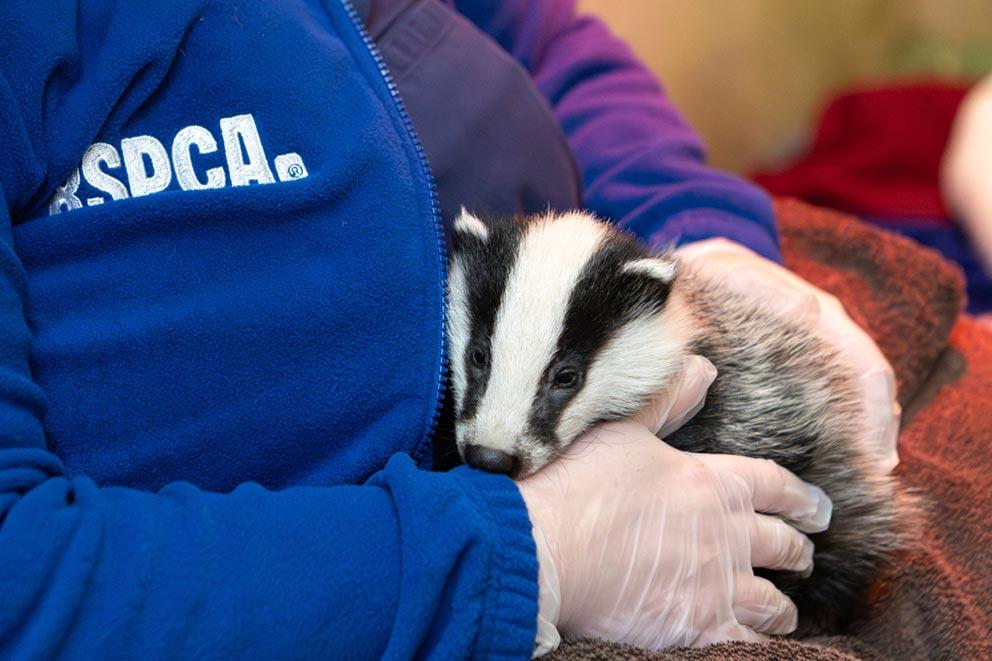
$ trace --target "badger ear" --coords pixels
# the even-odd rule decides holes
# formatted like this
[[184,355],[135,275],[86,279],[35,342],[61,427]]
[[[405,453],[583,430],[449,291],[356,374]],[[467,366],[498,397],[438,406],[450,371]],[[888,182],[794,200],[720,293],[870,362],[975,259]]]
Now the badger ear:
[[678,262],[670,256],[663,254],[655,257],[639,259],[627,262],[622,268],[623,273],[650,277],[666,285],[671,284],[678,274]]
[[625,282],[625,287],[629,296],[633,296],[635,300],[652,308],[659,310],[666,306],[674,282],[678,275],[678,262],[667,255],[661,255],[656,257],[636,259],[625,263],[621,268],[620,273]]
[[455,220],[453,226],[456,244],[460,243],[467,239],[471,239],[484,242],[488,241],[489,235],[489,230],[486,224],[468,211],[463,205],[459,215]]

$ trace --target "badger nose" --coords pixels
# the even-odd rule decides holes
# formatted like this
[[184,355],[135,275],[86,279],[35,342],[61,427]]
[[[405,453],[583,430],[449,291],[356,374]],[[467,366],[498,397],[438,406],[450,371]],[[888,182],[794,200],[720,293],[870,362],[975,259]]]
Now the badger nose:
[[511,475],[516,469],[518,462],[516,457],[503,451],[478,445],[467,445],[465,452],[465,459],[467,464],[472,467],[490,472]]

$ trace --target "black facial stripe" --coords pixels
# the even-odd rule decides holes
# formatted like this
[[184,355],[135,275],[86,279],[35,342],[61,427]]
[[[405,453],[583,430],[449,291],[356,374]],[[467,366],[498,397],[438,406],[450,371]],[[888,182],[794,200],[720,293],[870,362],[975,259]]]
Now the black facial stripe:
[[623,272],[622,267],[628,262],[647,257],[647,252],[630,236],[618,233],[609,237],[585,266],[571,295],[562,330],[559,336],[554,356],[548,366],[534,400],[530,420],[531,432],[540,438],[553,439],[563,411],[584,386],[562,393],[548,386],[554,372],[562,365],[573,365],[586,372],[601,349],[631,320],[646,313],[652,313],[665,305],[671,285],[649,275]]
[[489,353],[496,316],[499,309],[510,272],[515,261],[520,235],[520,226],[515,223],[487,223],[489,230],[488,240],[484,240],[469,233],[454,232],[454,252],[456,259],[461,260],[465,273],[471,333],[463,358],[466,371],[466,391],[462,399],[462,407],[457,419],[463,420],[472,418],[488,384],[489,378],[489,369],[474,369],[471,354],[477,346]]

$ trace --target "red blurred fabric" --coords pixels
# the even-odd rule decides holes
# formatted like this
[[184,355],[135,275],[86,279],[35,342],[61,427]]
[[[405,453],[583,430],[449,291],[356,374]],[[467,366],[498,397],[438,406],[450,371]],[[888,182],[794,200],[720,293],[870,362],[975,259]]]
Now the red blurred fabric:
[[949,214],[941,200],[938,182],[939,164],[957,108],[970,85],[934,82],[896,85],[846,92],[830,101],[820,120],[813,143],[806,154],[784,169],[755,174],[754,179],[774,195],[798,197],[808,202],[853,213],[884,217],[943,219],[949,225]]

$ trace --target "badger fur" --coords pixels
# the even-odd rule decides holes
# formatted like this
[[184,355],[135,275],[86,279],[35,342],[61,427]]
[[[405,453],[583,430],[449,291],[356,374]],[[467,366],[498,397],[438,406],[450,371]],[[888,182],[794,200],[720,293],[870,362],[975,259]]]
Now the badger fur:
[[653,257],[631,237],[581,211],[486,223],[464,211],[455,224],[449,283],[449,336],[457,449],[463,461],[478,468],[517,477],[534,472],[557,457],[577,437],[596,423],[628,417],[674,382],[686,354],[703,354],[719,371],[700,413],[665,441],[686,451],[738,454],[773,460],[829,494],[834,506],[830,529],[810,536],[815,545],[814,570],[809,578],[786,572],[761,571],[796,602],[800,615],[797,635],[839,631],[864,598],[869,581],[903,540],[900,517],[908,500],[895,479],[882,473],[854,442],[863,417],[852,374],[828,346],[802,326],[757,305],[700,276],[668,253]]

